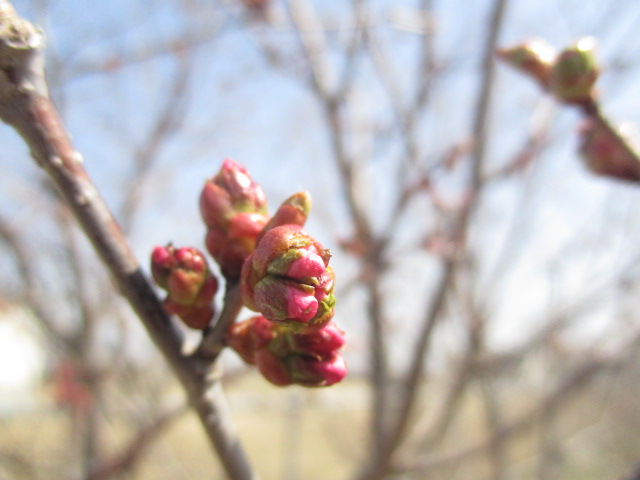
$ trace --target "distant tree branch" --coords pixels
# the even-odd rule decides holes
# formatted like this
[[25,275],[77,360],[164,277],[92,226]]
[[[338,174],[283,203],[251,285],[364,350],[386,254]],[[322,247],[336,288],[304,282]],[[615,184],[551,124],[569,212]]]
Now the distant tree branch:
[[153,441],[157,438],[159,433],[185,412],[184,406],[180,406],[169,410],[160,415],[147,425],[142,427],[121,451],[120,453],[111,458],[104,460],[103,464],[94,469],[88,476],[86,480],[105,480],[115,477],[131,470],[133,466],[137,463]]

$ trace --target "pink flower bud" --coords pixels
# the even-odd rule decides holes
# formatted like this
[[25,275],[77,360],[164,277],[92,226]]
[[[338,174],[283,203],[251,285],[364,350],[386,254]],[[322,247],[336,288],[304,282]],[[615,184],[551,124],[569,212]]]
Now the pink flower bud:
[[212,303],[218,287],[217,279],[210,272],[204,255],[197,249],[190,247],[176,249],[170,245],[166,247],[157,247],[153,250],[151,258],[151,268],[153,276],[158,285],[167,291],[167,296],[164,302],[165,309],[170,313],[179,316],[189,327],[204,329],[214,314]]
[[247,363],[254,364],[256,363],[254,356],[256,351],[266,348],[272,340],[274,340],[278,334],[278,327],[261,316],[255,316],[247,320],[235,324],[231,326],[227,333],[227,344],[237,352]]
[[298,332],[321,328],[329,322],[333,314],[335,299],[333,295],[334,283],[333,273],[328,264],[331,253],[296,225],[285,225],[273,228],[266,233],[251,256],[247,258],[242,271],[242,282],[245,305],[261,313],[269,320],[293,328]]
[[311,356],[301,355],[297,355],[287,359],[287,369],[289,372],[293,383],[295,383],[306,386],[329,386],[339,382],[347,375],[347,367],[343,357],[336,353],[319,359]]
[[276,212],[271,218],[258,238],[258,243],[266,232],[276,227],[286,225],[297,225],[301,227],[305,224],[311,209],[311,197],[308,192],[304,191],[293,195],[283,202]]
[[562,51],[556,60],[552,68],[549,81],[550,89],[559,100],[568,103],[586,105],[592,102],[595,98],[594,86],[599,74],[600,69],[594,55],[595,40],[589,36],[581,39],[573,46]]
[[292,384],[293,382],[291,375],[282,359],[277,356],[271,351],[267,349],[263,349],[256,352],[255,356],[256,364],[262,375],[271,383],[277,386],[286,386]]
[[339,352],[344,345],[344,333],[334,325],[330,324],[319,330],[309,334],[296,334],[291,329],[277,325],[261,316],[256,316],[232,326],[227,333],[227,344],[235,350],[247,363],[257,365],[263,376],[273,384],[282,386],[294,383],[306,386],[327,386],[339,382],[347,373],[346,365]]
[[175,264],[175,260],[173,256],[173,247],[170,245],[166,247],[156,246],[152,252],[151,261],[151,270],[154,281],[161,287],[166,289],[167,281],[170,276]]
[[270,276],[268,276],[256,284],[254,291],[254,300],[260,311],[265,317],[274,322],[284,322],[288,320],[292,321],[305,323],[311,320],[315,315],[318,308],[318,304],[317,300],[314,296],[315,290],[310,286]]
[[330,323],[323,328],[308,334],[300,334],[293,336],[297,351],[304,352],[314,355],[326,355],[331,354],[341,349],[345,343],[345,339],[344,332],[339,329],[335,324]]
[[209,228],[225,228],[232,217],[239,213],[257,213],[266,214],[266,198],[259,184],[252,180],[245,168],[230,159],[226,159],[218,173],[211,180],[207,181],[200,197],[200,208],[203,219]]
[[208,229],[206,240],[207,249],[215,259],[227,279],[234,281],[239,277],[244,260],[254,250],[258,236],[268,221],[266,214],[266,198],[260,186],[252,180],[245,169],[231,160],[226,159],[216,176],[205,184],[200,197],[200,209],[202,217]]
[[188,327],[195,329],[204,330],[208,325],[214,314],[214,309],[212,305],[208,304],[200,306],[186,305],[175,302],[168,297],[163,303],[163,305],[167,313],[178,316]]
[[517,46],[498,50],[497,53],[498,57],[513,67],[532,77],[540,83],[543,88],[547,88],[551,69],[556,56],[556,51],[551,45],[542,40],[534,39]]
[[292,261],[289,265],[285,275],[298,280],[302,280],[311,277],[318,277],[322,275],[326,269],[326,265],[324,259],[319,254],[314,252],[316,249],[311,245],[308,249],[299,249],[298,252],[300,256]]

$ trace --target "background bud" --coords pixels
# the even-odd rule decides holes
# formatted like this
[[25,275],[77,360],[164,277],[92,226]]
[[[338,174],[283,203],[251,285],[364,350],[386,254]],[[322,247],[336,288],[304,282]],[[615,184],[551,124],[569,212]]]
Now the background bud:
[[558,99],[564,102],[585,105],[591,103],[595,98],[594,86],[599,74],[599,68],[594,55],[595,40],[589,36],[581,39],[573,46],[566,49],[560,53],[552,68],[549,81],[550,89]]
[[580,142],[579,151],[588,168],[594,173],[627,181],[640,182],[640,164],[638,160],[639,156],[631,140],[632,129],[629,124],[625,124],[616,129],[616,132],[612,132],[611,128],[592,118],[588,118],[580,128]]
[[548,86],[551,69],[557,53],[553,47],[545,41],[538,39],[534,39],[517,46],[498,50],[497,53],[498,57],[516,69],[534,78],[545,88]]

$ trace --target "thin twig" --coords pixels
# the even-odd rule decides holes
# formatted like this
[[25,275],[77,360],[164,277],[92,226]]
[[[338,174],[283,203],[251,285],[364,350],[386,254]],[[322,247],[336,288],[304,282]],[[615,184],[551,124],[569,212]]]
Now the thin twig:
[[132,437],[122,451],[113,457],[103,461],[103,463],[97,467],[87,476],[86,480],[106,480],[131,470],[140,459],[154,440],[157,439],[162,430],[166,428],[174,421],[179,418],[185,411],[185,407],[181,406],[170,410],[161,414],[150,423],[140,428],[134,437]]

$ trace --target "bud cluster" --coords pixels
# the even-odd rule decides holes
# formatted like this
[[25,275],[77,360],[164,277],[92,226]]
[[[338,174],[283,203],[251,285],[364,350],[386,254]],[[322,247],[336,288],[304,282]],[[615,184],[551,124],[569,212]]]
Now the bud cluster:
[[[261,314],[232,326],[228,333],[228,343],[246,362],[256,365],[265,378],[276,385],[298,384],[308,386],[326,386],[340,381],[346,374],[346,365],[339,352],[344,344],[344,333],[331,323],[335,304],[334,290],[335,276],[329,264],[331,253],[302,229],[309,214],[312,202],[307,192],[296,193],[284,201],[272,217],[267,216],[266,198],[261,188],[239,164],[227,158],[217,174],[205,183],[199,202],[200,212],[207,229],[205,242],[207,249],[217,263],[229,286],[240,284],[244,306]],[[153,279],[168,293],[163,305],[169,313],[177,315],[190,327],[205,330],[214,316],[213,300],[219,284],[209,269],[205,257],[199,250],[189,247],[177,249],[170,246],[154,248],[151,260]]]
[[640,182],[640,152],[628,132],[628,128],[615,128],[605,119],[598,106],[595,85],[600,73],[600,68],[594,54],[595,40],[591,37],[585,37],[558,53],[549,45],[539,40],[531,40],[515,47],[498,50],[497,55],[508,64],[535,79],[546,90],[550,92],[562,103],[580,107],[585,118],[579,130],[580,136],[579,152],[588,169],[596,174],[627,181]]
[[205,329],[214,315],[213,300],[218,288],[217,279],[211,274],[204,254],[197,249],[192,247],[174,248],[171,244],[166,247],[157,247],[153,250],[151,258],[151,267],[154,280],[162,288],[168,292],[163,304],[168,313],[174,314],[181,318],[189,327],[197,329]]
[[327,324],[324,328],[308,334],[296,334],[290,329],[271,322],[262,316],[256,316],[232,326],[227,335],[227,342],[247,363],[256,365],[264,377],[275,385],[281,386],[296,384],[309,387],[328,386],[341,381],[347,373],[346,364],[340,352],[345,342],[343,332],[332,323]]

